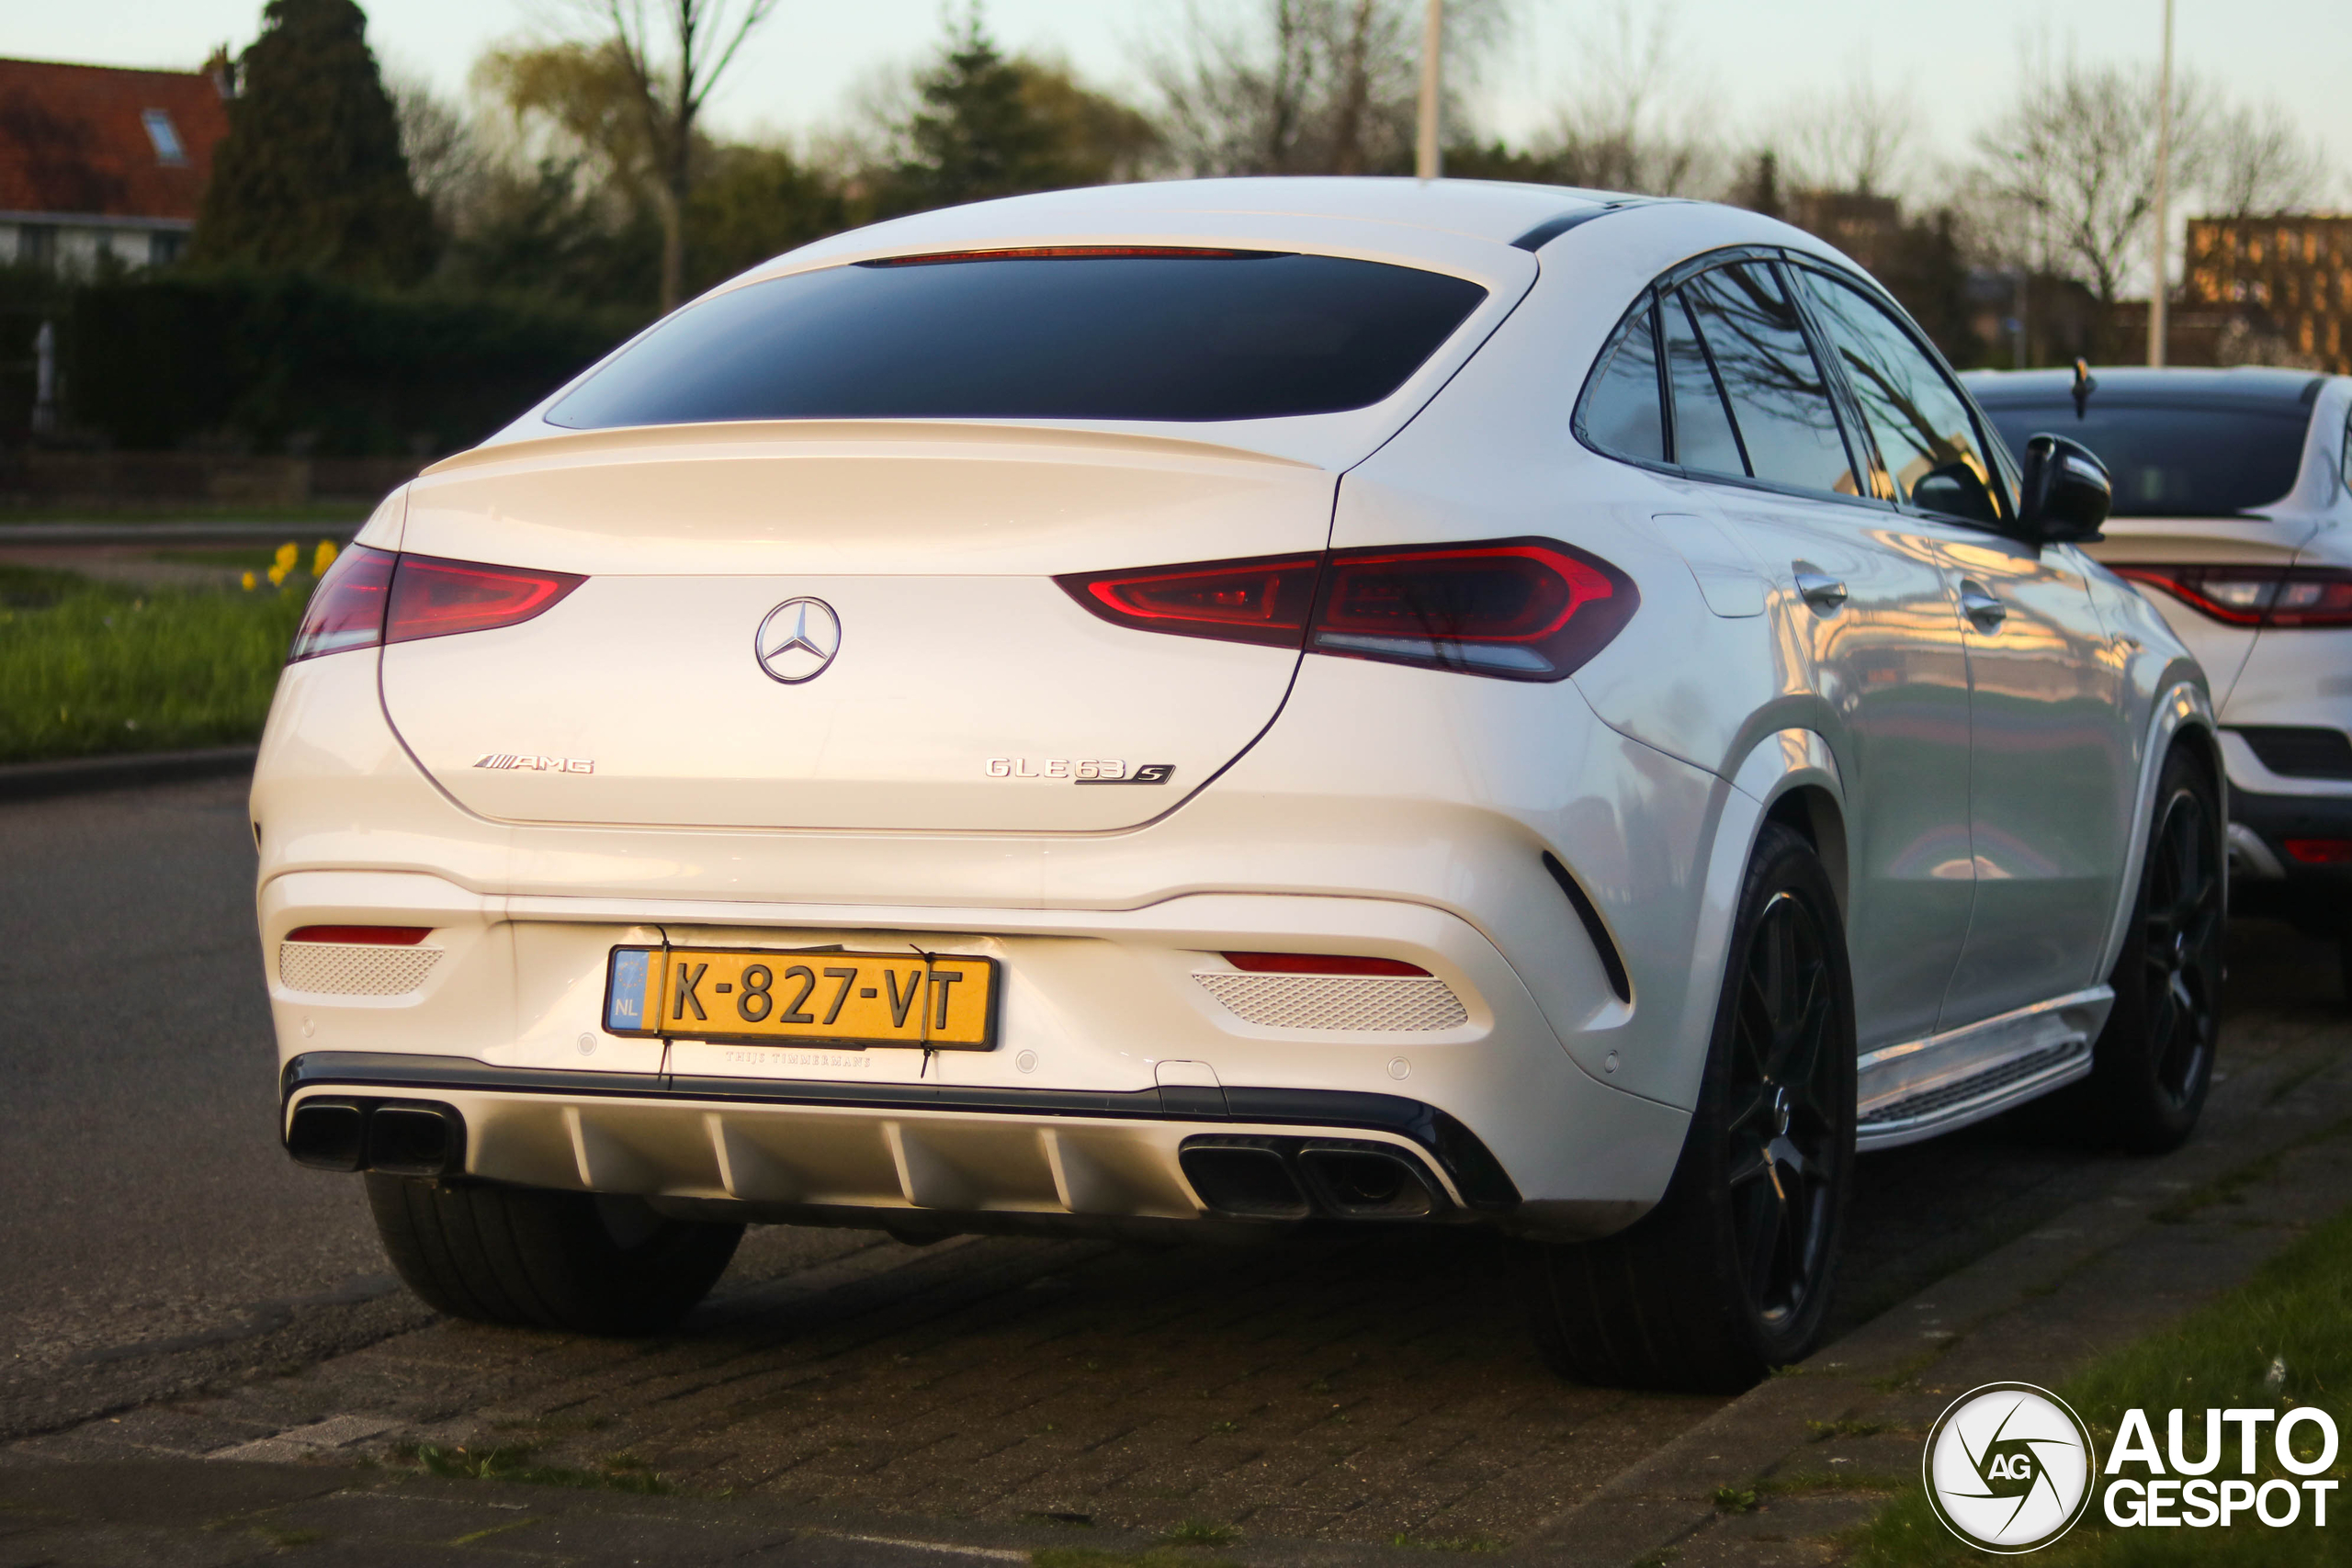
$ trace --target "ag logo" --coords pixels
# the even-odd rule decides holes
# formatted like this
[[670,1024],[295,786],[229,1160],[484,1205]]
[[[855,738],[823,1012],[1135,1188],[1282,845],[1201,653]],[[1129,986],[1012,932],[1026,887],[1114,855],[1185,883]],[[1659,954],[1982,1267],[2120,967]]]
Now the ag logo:
[[2045,1390],[2023,1383],[1995,1383],[1971,1391],[1944,1411],[1928,1438],[1923,1467],[1929,1502],[1939,1518],[1963,1541],[1990,1552],[2010,1554],[2033,1551],[2056,1540],[2082,1517],[2091,1501],[2098,1464],[2087,1429],[2065,1403]]

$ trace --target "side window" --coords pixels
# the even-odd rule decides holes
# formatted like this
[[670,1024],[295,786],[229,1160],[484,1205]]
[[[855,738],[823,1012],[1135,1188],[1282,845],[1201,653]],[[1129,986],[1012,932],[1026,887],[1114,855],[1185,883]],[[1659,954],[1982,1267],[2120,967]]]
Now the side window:
[[1698,472],[1746,477],[1748,471],[1713,369],[1679,295],[1668,295],[1661,301],[1660,313],[1664,324],[1674,432],[1673,462]]
[[1794,305],[1784,296],[1771,267],[1753,262],[1725,265],[1700,275],[1682,288],[1722,381],[1753,478],[1776,484],[1853,495],[1863,494],[1850,465],[1825,378],[1808,345]]
[[1968,406],[1930,356],[1893,316],[1859,288],[1810,269],[1797,268],[1848,377],[1879,453],[1893,479],[1896,499],[1930,513],[1984,525],[2000,521],[1994,478]]
[[1615,456],[1662,463],[1667,459],[1653,309],[1647,302],[1623,324],[1600,358],[1600,367],[1589,382],[1577,414],[1578,430],[1590,444]]

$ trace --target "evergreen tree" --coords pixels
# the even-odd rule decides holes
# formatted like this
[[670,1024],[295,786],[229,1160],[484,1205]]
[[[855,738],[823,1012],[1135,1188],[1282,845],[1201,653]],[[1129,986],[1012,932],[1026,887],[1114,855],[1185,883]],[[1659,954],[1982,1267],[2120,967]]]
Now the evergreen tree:
[[437,242],[429,208],[414,188],[401,146],[397,118],[365,39],[366,16],[352,0],[268,0],[263,33],[240,59],[238,96],[230,103],[230,133],[218,148],[193,240],[191,260],[314,272],[368,281],[408,284],[431,266]]
[[894,211],[913,211],[1067,186],[1056,125],[1034,107],[1024,88],[1027,67],[1001,54],[985,31],[976,5],[960,29],[951,32],[941,60],[917,80],[922,103],[905,130],[910,154],[892,172],[883,206]]

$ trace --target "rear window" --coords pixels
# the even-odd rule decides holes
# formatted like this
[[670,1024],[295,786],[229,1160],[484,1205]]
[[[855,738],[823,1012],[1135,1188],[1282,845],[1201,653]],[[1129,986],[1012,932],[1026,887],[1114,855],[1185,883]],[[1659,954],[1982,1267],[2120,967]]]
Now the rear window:
[[2094,393],[2084,418],[2077,420],[2070,398],[2035,403],[1985,402],[1984,410],[2013,452],[2020,457],[2030,436],[2046,433],[2077,440],[2098,456],[2113,478],[2113,516],[2231,516],[2278,502],[2294,489],[2310,415],[2306,408],[2190,407],[2102,402]]
[[1458,277],[1402,266],[1339,257],[1264,253],[1132,251],[894,260],[800,273],[736,289],[673,315],[561,400],[548,417],[555,424],[582,429],[720,421],[839,418],[1062,418],[1189,422],[1257,419],[1340,412],[1378,402],[1403,383],[1487,297],[1484,288]]

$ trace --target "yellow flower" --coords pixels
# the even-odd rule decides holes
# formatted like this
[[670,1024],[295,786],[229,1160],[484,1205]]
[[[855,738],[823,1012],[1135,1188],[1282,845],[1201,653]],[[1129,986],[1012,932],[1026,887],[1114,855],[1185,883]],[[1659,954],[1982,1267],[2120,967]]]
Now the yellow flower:
[[328,540],[321,540],[317,545],[311,570],[312,576],[322,576],[337,556],[338,552],[334,543]]
[[273,586],[281,585],[293,570],[300,557],[299,547],[291,541],[281,546],[276,553],[274,564],[268,570],[267,577]]
[[251,570],[246,570],[242,574],[241,584],[243,590],[251,591],[256,587],[256,574]]

